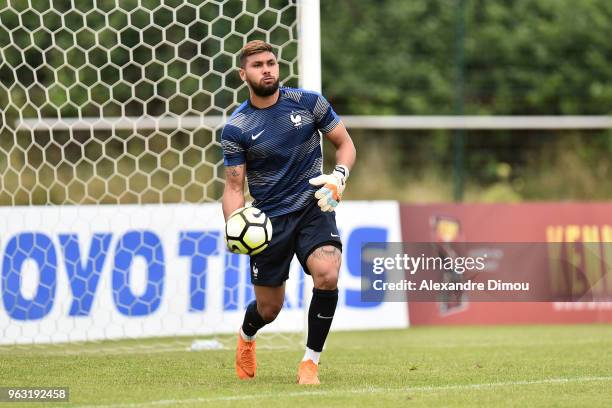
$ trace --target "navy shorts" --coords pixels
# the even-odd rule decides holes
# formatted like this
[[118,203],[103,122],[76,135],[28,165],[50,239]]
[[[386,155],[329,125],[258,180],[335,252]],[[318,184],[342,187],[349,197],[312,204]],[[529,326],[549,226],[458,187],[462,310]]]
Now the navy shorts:
[[316,249],[325,245],[333,245],[342,251],[342,246],[335,220],[335,212],[322,212],[314,199],[308,206],[295,212],[271,218],[273,230],[272,239],[268,247],[260,253],[250,257],[251,275],[251,281],[253,285],[280,287],[288,279],[290,263],[295,253],[306,274],[310,274],[306,265],[307,257]]

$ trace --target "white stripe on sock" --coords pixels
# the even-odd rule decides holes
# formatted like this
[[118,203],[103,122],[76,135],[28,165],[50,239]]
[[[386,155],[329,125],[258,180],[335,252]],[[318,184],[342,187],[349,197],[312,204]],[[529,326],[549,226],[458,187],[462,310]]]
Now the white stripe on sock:
[[247,341],[251,341],[255,340],[256,334],[252,336],[249,336],[244,333],[242,327],[240,329],[240,334],[243,340]]
[[303,358],[302,361],[312,360],[315,364],[319,364],[320,355],[321,353],[313,350],[307,347],[306,348],[305,353]]

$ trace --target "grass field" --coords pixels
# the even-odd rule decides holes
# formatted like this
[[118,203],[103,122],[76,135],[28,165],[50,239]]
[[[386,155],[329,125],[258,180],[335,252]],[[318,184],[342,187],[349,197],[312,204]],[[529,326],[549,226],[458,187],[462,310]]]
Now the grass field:
[[[258,378],[243,383],[234,377],[233,350],[187,351],[191,339],[156,339],[145,342],[113,342],[73,347],[0,348],[0,386],[64,386],[70,388],[70,403],[53,403],[48,406],[87,406],[121,408],[172,406],[270,407],[367,406],[383,407],[412,406],[500,406],[612,407],[612,325],[579,325],[575,326],[535,326],[415,328],[404,330],[361,332],[332,332],[320,365],[321,387],[305,387],[294,384],[297,364],[303,354],[300,348],[258,351]],[[20,403],[15,405],[21,407],[42,405]],[[0,403],[1,408],[12,404]]]

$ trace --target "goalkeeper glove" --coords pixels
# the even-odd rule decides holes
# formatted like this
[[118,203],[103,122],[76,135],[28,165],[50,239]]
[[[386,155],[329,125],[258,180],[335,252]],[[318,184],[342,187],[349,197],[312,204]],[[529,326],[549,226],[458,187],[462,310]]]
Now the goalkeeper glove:
[[345,187],[346,180],[349,175],[349,171],[347,167],[343,165],[336,165],[333,172],[330,174],[324,174],[309,180],[309,183],[314,186],[323,186],[315,192],[315,196],[318,200],[318,204],[322,211],[334,211],[340,200]]

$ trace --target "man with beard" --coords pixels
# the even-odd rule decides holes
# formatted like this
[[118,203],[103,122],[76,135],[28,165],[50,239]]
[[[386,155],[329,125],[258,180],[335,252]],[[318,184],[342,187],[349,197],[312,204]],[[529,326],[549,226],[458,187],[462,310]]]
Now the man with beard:
[[[226,181],[222,202],[225,219],[245,204],[244,183],[246,176],[250,192],[254,199],[253,206],[261,210],[271,218],[273,229],[272,239],[265,251],[250,257],[251,281],[254,285],[255,301],[248,305],[239,335],[236,356],[236,372],[240,379],[254,378],[256,371],[255,337],[258,330],[275,319],[282,308],[290,263],[295,253],[306,274],[312,275],[314,286],[308,317],[308,335],[305,355],[298,368],[298,384],[319,384],[318,371],[319,357],[330,329],[338,298],[337,285],[342,246],[336,224],[334,211],[339,202],[356,155],[353,143],[345,127],[324,97],[317,93],[300,89],[279,87],[279,66],[271,45],[259,40],[246,43],[240,54],[240,77],[248,85],[250,98],[234,111],[223,130],[222,136]],[[323,163],[320,132],[336,147],[336,166],[331,174],[322,174]]]

